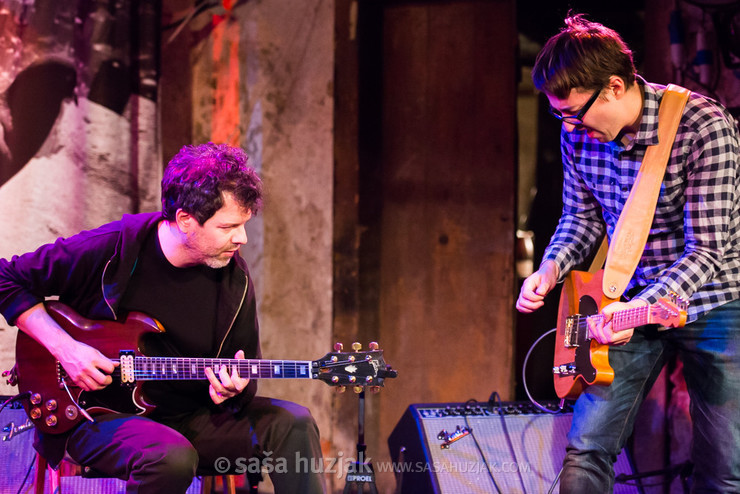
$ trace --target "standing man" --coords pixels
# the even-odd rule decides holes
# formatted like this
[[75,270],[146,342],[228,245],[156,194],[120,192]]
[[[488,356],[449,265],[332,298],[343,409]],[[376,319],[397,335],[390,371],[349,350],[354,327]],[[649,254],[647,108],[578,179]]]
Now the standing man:
[[[740,152],[734,119],[719,103],[693,92],[684,110],[662,184],[648,240],[638,266],[628,286],[626,301],[612,303],[603,309],[604,321],[589,326],[590,337],[612,346],[608,357],[616,375],[611,386],[591,386],[577,399],[561,480],[561,493],[611,493],[614,482],[613,463],[631,433],[638,408],[666,361],[675,353],[681,358],[690,396],[694,432],[691,458],[694,468],[692,492],[740,492],[740,234]],[[534,85],[546,94],[552,114],[562,122],[561,148],[564,171],[563,213],[538,270],[525,280],[516,304],[519,312],[531,312],[542,306],[544,296],[595,248],[604,230],[610,238],[633,184],[647,147],[657,143],[658,107],[666,87],[649,83],[636,75],[631,52],[615,31],[576,15],[566,19],[564,28],[547,42],[537,58],[533,71]],[[615,311],[653,303],[673,291],[690,302],[686,327],[655,333],[642,328],[613,332],[610,317]]]
[[[248,242],[244,224],[261,208],[261,182],[240,148],[211,144],[184,147],[168,164],[162,182],[162,212],[126,215],[122,219],[39,248],[34,252],[0,261],[0,311],[8,321],[40,343],[60,362],[71,381],[86,391],[100,390],[111,383],[115,364],[96,349],[74,339],[52,320],[42,304],[46,297],[55,296],[86,318],[121,320],[131,311],[143,312],[157,319],[167,329],[158,341],[159,355],[185,357],[260,358],[260,349],[254,285],[238,249]],[[64,435],[38,434],[36,447],[53,465],[60,461],[65,451],[75,460],[107,475],[127,480],[127,493],[183,493],[191,483],[199,465],[213,472],[227,465],[244,465],[251,457],[285,458],[285,468],[270,474],[277,493],[323,493],[323,474],[300,466],[304,464],[322,464],[318,429],[308,409],[293,403],[256,396],[257,384],[224,367],[205,370],[209,381],[157,381],[145,383],[146,397],[158,407],[148,418],[117,413],[98,416],[94,422],[86,421]]]

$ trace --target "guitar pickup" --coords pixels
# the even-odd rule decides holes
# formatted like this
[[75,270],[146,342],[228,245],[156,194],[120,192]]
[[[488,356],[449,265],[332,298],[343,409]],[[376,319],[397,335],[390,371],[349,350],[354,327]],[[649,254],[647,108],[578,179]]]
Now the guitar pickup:
[[120,378],[122,386],[131,387],[135,385],[136,380],[134,364],[135,356],[133,351],[129,350],[124,350],[119,352],[120,372]]
[[564,376],[568,376],[575,375],[577,371],[576,364],[574,363],[569,363],[565,364],[562,364],[558,366],[553,367],[552,371],[554,375]]
[[569,316],[565,319],[564,335],[564,344],[565,348],[577,348],[579,345],[579,326],[585,326],[582,322],[582,317],[579,313]]

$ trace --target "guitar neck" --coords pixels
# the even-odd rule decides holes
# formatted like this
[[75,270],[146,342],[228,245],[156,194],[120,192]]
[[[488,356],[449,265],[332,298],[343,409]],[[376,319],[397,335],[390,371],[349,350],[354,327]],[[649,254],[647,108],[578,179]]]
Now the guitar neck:
[[650,317],[650,305],[643,306],[619,311],[612,314],[612,323],[614,331],[620,331],[648,324],[651,322]]
[[[253,379],[314,379],[318,371],[314,369],[314,363],[310,361],[247,359],[192,358],[132,356],[133,364],[134,380],[199,380],[206,379],[205,368],[212,368],[216,374],[223,365],[230,375],[235,369],[241,377]],[[125,357],[121,357],[121,374],[125,375],[127,366]]]

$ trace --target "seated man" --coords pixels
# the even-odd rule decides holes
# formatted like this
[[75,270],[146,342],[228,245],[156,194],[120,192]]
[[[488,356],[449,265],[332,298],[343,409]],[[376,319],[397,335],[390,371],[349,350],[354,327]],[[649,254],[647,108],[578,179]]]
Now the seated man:
[[[244,224],[261,208],[261,182],[241,149],[212,143],[185,147],[167,165],[162,182],[162,212],[125,215],[122,219],[39,248],[35,252],[0,260],[0,311],[8,321],[40,343],[60,362],[72,382],[86,391],[100,390],[111,383],[115,364],[95,348],[74,339],[50,317],[43,304],[46,297],[54,296],[88,319],[124,320],[127,312],[138,311],[157,319],[167,330],[157,338],[157,355],[188,357],[260,358],[260,349],[254,285],[238,248],[248,242]],[[65,450],[74,460],[110,476],[127,480],[127,491],[141,493],[186,492],[199,465],[212,471],[229,463],[233,468],[254,457],[270,457],[276,466],[281,458],[283,467],[270,473],[277,493],[323,493],[323,475],[300,466],[321,463],[319,432],[310,412],[297,404],[256,396],[257,383],[224,368],[206,369],[207,381],[157,381],[144,383],[146,396],[157,407],[148,417],[109,413],[84,422],[64,435],[38,433],[36,448],[53,464],[60,462]]]

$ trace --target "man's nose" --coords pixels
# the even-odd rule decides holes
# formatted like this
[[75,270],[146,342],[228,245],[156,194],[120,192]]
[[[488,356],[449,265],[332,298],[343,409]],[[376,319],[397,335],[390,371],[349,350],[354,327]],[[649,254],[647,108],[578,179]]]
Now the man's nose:
[[248,237],[246,231],[246,226],[242,226],[235,230],[235,234],[232,238],[232,243],[239,245],[245,245],[248,241]]

